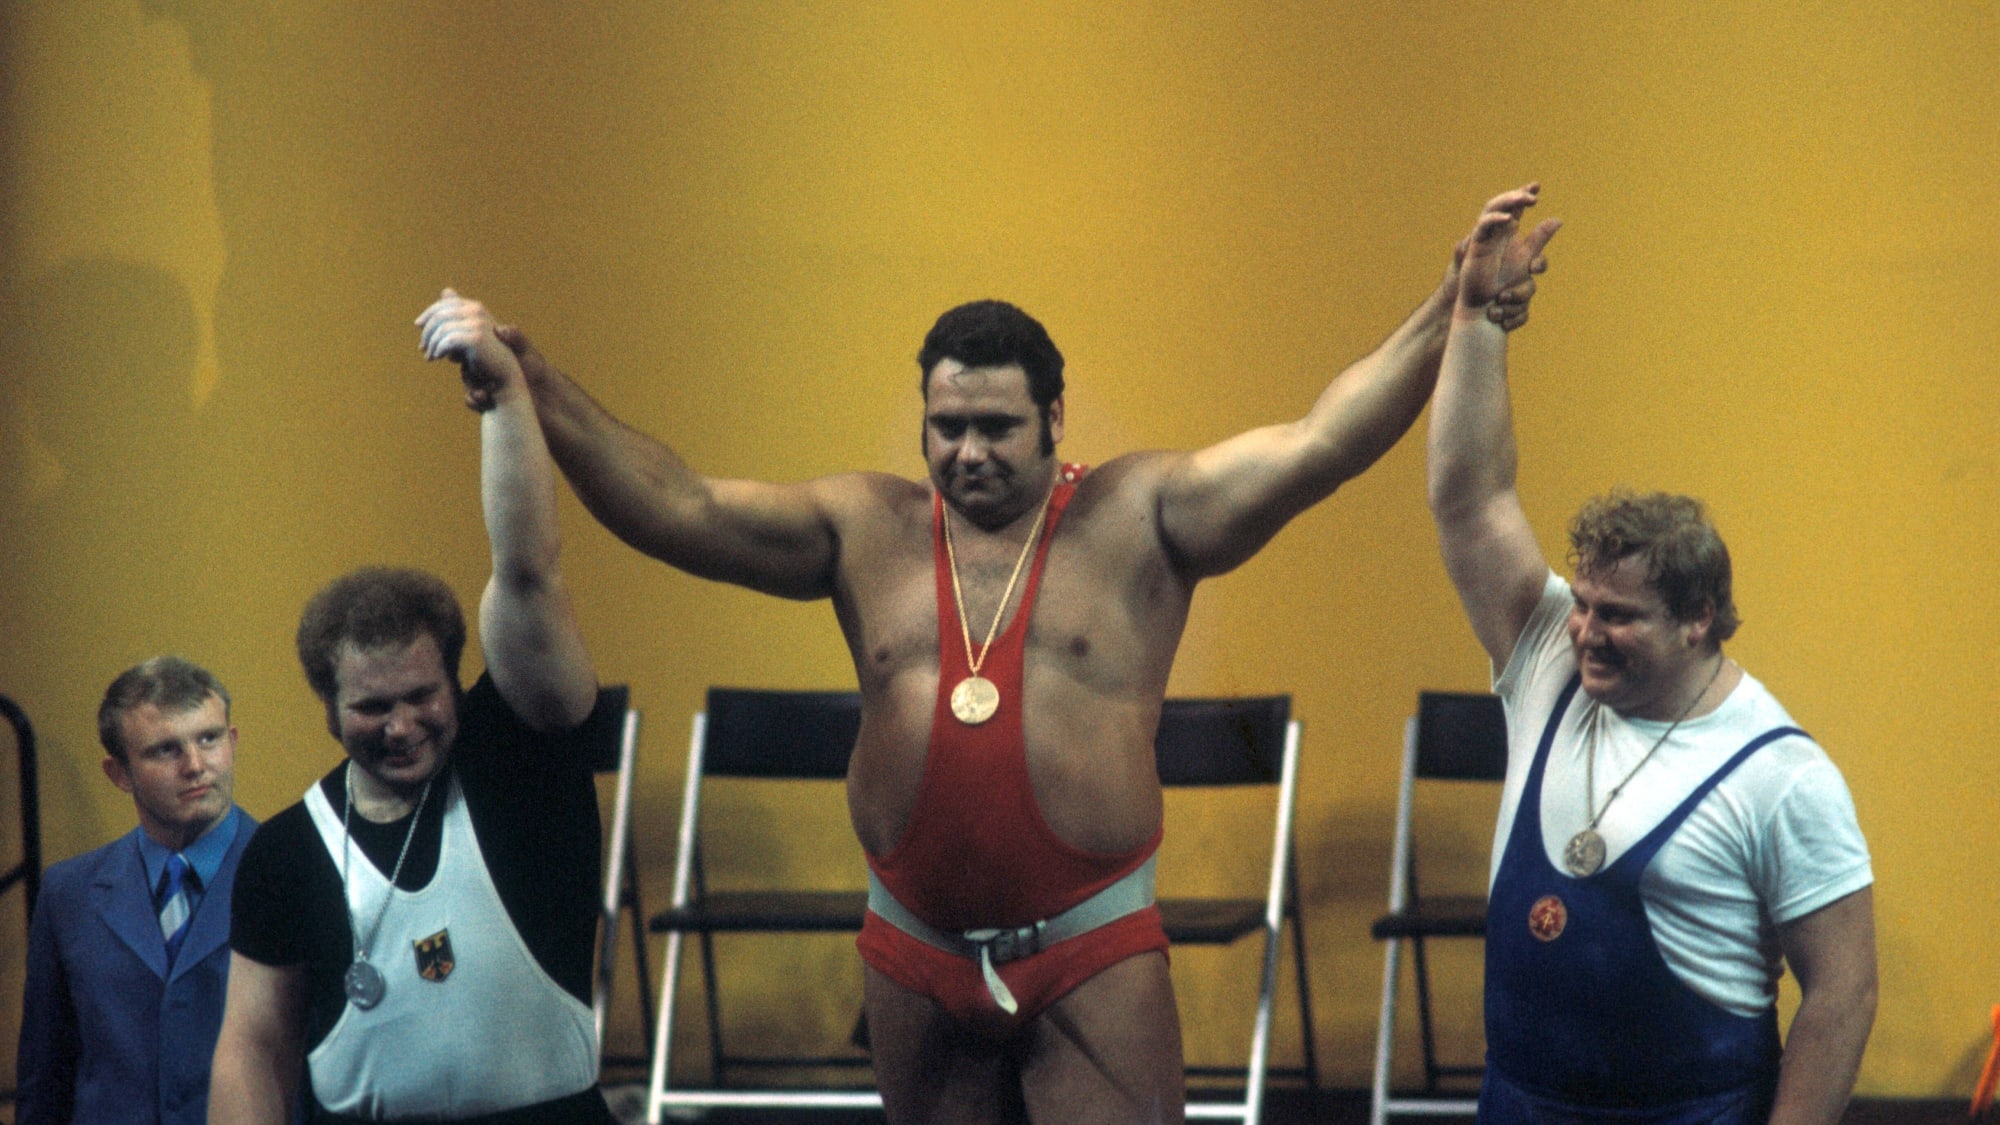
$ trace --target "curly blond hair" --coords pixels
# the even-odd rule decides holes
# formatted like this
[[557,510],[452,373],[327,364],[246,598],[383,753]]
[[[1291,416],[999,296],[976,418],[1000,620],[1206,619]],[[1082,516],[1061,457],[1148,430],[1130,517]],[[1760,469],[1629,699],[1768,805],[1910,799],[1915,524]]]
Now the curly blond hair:
[[1634,555],[1646,561],[1648,583],[1678,621],[1692,620],[1712,606],[1715,618],[1706,639],[1710,646],[1718,645],[1735,634],[1741,620],[1732,596],[1732,573],[1729,552],[1698,498],[1660,492],[1639,494],[1623,488],[1587,501],[1570,524],[1570,563],[1578,575],[1601,574]]

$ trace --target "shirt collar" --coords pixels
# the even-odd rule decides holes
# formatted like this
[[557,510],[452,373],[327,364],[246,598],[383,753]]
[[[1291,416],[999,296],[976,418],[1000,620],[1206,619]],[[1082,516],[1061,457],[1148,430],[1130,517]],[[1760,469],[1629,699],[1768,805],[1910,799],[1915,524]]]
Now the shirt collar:
[[[212,884],[235,837],[234,825],[241,811],[233,805],[228,813],[194,842],[181,850],[182,855],[196,874],[204,890]],[[172,853],[142,829],[137,833],[149,889],[158,887],[167,861]]]

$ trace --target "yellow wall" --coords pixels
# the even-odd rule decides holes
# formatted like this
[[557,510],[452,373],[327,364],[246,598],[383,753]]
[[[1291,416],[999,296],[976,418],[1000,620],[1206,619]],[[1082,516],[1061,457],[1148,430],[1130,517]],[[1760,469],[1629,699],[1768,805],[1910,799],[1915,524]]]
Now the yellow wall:
[[[0,684],[41,726],[47,854],[66,857],[125,830],[131,806],[99,776],[90,715],[108,677],[144,655],[175,649],[213,666],[238,695],[241,801],[268,816],[336,760],[288,645],[303,598],[343,568],[378,559],[435,568],[471,599],[484,575],[473,420],[458,404],[451,371],[419,364],[409,320],[443,284],[461,286],[520,323],[615,410],[714,472],[790,479],[859,466],[917,474],[913,351],[935,313],[965,298],[1005,295],[1044,318],[1071,360],[1070,457],[1097,462],[1136,446],[1192,446],[1302,411],[1337,367],[1368,348],[1428,289],[1483,198],[1534,176],[1568,226],[1515,358],[1525,500],[1551,551],[1580,499],[1619,481],[1704,494],[1735,549],[1747,626],[1732,647],[1843,764],[1876,855],[1883,1003],[1860,1088],[1878,1096],[1963,1093],[2000,986],[1993,690],[1998,431],[1992,216],[2000,213],[2000,19],[1991,5],[1820,5],[1156,4],[1083,12],[1084,5],[279,3],[275,0],[51,0],[0,7]],[[1422,499],[1421,442],[1413,441],[1198,599],[1172,688],[1178,693],[1291,691],[1309,728],[1300,832],[1327,1079],[1365,1081],[1379,962],[1364,927],[1382,899],[1399,723],[1420,687],[1479,688],[1485,672],[1438,564]],[[692,581],[632,555],[566,500],[570,572],[605,676],[630,681],[648,718],[640,845],[653,902],[663,901],[684,727],[706,683],[847,686],[852,679],[829,612]],[[794,972],[733,972],[750,1023],[839,1039],[853,1017],[854,960],[834,942],[812,1002],[787,1000]],[[1237,1049],[1236,962],[1189,955],[1178,966],[1191,1053],[1216,1059]],[[0,942],[0,1050],[10,1048],[21,966],[13,939]],[[772,865],[813,870],[850,840],[838,818]],[[1477,859],[1491,826],[1466,812],[1457,840]],[[1188,811],[1173,832],[1192,841],[1230,826]],[[1168,876],[1214,877],[1183,847]],[[0,927],[18,936],[18,893]]]

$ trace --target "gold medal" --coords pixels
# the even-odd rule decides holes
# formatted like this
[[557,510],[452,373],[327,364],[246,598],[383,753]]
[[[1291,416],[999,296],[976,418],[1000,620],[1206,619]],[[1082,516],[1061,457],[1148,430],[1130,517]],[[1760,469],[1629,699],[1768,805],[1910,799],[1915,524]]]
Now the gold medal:
[[965,725],[976,726],[988,721],[996,713],[1000,699],[997,686],[979,674],[999,628],[1020,576],[1044,525],[1054,489],[1052,485],[1018,557],[983,643],[975,655],[965,619],[964,599],[956,565],[949,508],[944,509],[941,516],[954,597],[966,653],[970,675],[955,686],[949,699],[949,705],[955,717]]
[[962,680],[952,691],[949,702],[953,715],[964,724],[976,726],[988,721],[997,711],[1000,697],[997,688],[991,681],[976,675]]

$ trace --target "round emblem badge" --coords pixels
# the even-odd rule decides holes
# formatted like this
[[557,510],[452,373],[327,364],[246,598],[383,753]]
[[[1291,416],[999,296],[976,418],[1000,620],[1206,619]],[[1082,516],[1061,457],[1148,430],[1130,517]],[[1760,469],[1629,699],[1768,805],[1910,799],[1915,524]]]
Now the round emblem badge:
[[1540,941],[1549,942],[1559,937],[1567,926],[1567,909],[1561,899],[1554,895],[1547,895],[1536,901],[1530,909],[1527,921],[1530,932]]

